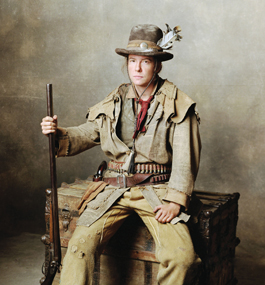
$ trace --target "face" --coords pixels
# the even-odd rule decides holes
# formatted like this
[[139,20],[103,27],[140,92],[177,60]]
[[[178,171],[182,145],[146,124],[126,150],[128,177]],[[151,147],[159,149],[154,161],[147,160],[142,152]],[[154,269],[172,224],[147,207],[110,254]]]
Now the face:
[[129,54],[128,61],[128,70],[129,76],[131,80],[136,86],[141,87],[143,88],[147,86],[150,81],[151,80],[154,73],[155,66],[155,62],[154,58],[150,56],[130,55]]

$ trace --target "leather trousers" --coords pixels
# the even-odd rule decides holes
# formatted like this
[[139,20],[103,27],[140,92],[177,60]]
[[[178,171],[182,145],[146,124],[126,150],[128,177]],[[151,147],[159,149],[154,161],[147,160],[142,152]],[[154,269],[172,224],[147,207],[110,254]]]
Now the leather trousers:
[[99,219],[89,227],[78,225],[69,243],[67,252],[63,262],[63,266],[61,276],[61,285],[92,285],[95,261],[99,256],[110,239],[120,227],[124,220],[134,211],[138,214],[145,224],[153,237],[156,245],[156,258],[160,263],[157,278],[158,284],[163,285],[177,285],[184,284],[186,274],[190,267],[200,259],[195,254],[188,227],[183,223],[178,223],[174,225],[169,223],[163,224],[157,221],[151,207],[142,195],[138,187],[132,187],[129,191],[125,192],[121,198]]

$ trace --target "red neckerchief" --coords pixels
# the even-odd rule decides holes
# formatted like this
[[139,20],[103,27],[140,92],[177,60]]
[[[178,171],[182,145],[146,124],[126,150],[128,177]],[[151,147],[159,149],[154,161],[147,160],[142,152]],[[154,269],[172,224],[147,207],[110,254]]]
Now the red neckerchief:
[[[146,131],[145,124],[144,126],[146,119],[147,111],[149,107],[150,103],[154,96],[150,96],[147,101],[143,101],[142,99],[139,99],[139,102],[141,106],[141,109],[137,117],[137,120],[136,127],[135,131],[133,135],[133,139],[135,139],[137,136],[139,132],[144,132]],[[135,101],[137,101],[137,98],[135,98]]]

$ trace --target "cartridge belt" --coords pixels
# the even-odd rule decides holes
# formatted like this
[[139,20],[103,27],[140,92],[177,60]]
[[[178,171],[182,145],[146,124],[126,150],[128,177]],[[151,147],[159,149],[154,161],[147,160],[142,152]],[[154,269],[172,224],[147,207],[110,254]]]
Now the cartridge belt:
[[170,174],[152,174],[148,173],[144,174],[145,173],[137,173],[131,176],[127,176],[124,174],[119,174],[115,177],[104,177],[103,180],[105,182],[116,187],[123,188],[136,186],[140,185],[160,184],[168,181],[170,177]]
[[[170,174],[171,172],[171,165],[167,164],[147,163],[136,163],[135,166],[135,171],[136,173],[147,174]],[[123,169],[122,168],[124,164],[124,162],[120,162],[112,160],[108,162],[108,170],[120,173],[123,173]]]

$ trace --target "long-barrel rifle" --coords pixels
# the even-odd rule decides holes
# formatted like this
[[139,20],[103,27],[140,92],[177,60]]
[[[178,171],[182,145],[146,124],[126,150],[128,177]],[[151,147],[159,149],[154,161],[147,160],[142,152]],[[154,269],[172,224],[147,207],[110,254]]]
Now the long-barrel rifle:
[[[60,267],[61,263],[61,255],[60,234],[59,229],[58,206],[57,184],[56,173],[55,148],[55,134],[53,133],[48,134],[49,140],[49,146],[50,166],[51,188],[51,192],[50,215],[49,222],[50,232],[49,237],[46,236],[42,237],[43,242],[47,244],[47,240],[48,238],[49,250],[49,263],[45,269],[45,277],[42,278],[40,282],[43,285],[51,285],[55,276],[57,271],[59,272]],[[47,115],[53,118],[53,103],[52,84],[46,84],[47,104]]]

